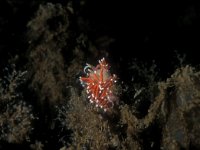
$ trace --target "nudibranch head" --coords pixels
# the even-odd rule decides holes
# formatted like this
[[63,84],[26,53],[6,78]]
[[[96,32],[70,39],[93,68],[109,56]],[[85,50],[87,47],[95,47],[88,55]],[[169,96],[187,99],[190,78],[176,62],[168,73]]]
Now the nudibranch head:
[[99,64],[95,67],[89,64],[86,64],[85,68],[84,66],[84,72],[86,73],[86,77],[81,77],[79,78],[81,83],[85,88],[89,99],[91,103],[93,103],[98,107],[102,108],[105,111],[113,107],[114,105],[115,100],[115,96],[112,91],[113,86],[116,82],[117,77],[115,74],[111,75],[109,70],[109,66],[105,60],[105,58],[101,58],[103,59],[99,60]]

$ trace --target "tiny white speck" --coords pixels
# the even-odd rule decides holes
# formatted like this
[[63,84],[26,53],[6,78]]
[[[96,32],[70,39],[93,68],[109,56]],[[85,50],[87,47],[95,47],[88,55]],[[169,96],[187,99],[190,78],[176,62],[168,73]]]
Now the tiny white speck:
[[104,88],[100,88],[101,91],[105,89]]

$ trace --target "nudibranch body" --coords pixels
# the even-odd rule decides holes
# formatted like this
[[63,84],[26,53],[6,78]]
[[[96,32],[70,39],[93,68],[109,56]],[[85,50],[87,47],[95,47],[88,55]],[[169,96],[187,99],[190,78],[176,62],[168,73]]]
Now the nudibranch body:
[[115,96],[112,91],[113,86],[116,81],[117,78],[115,74],[111,75],[109,69],[109,67],[106,61],[105,62],[105,58],[101,58],[103,59],[99,60],[99,64],[95,67],[89,64],[86,64],[84,71],[86,73],[86,77],[81,77],[79,78],[81,83],[86,89],[87,94],[90,101],[90,102],[95,104],[96,106],[101,108],[105,110],[103,111],[107,111],[108,109],[113,107],[115,100]]

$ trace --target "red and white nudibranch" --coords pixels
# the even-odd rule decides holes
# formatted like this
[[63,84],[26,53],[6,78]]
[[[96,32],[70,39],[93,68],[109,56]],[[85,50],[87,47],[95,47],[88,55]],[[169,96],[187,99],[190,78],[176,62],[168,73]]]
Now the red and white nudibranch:
[[82,86],[86,88],[86,91],[89,99],[92,104],[93,102],[96,106],[101,108],[105,110],[103,111],[106,111],[114,106],[115,98],[115,97],[112,91],[112,86],[113,88],[114,83],[116,83],[117,76],[115,74],[111,75],[109,69],[109,67],[106,61],[105,62],[105,58],[101,58],[103,59],[99,60],[99,64],[95,67],[89,64],[86,64],[85,68],[84,66],[84,72],[85,72],[87,76],[85,77],[81,77],[79,78],[82,85]]

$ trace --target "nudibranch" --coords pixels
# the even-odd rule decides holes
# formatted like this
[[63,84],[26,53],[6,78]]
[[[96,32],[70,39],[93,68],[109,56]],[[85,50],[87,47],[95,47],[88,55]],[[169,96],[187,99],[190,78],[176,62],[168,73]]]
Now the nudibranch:
[[117,77],[115,74],[111,75],[109,69],[110,67],[105,60],[105,58],[101,58],[103,59],[99,60],[99,64],[95,67],[89,64],[86,64],[85,68],[84,66],[84,71],[86,75],[86,77],[80,77],[79,79],[83,87],[85,87],[88,98],[90,102],[95,104],[96,106],[101,108],[105,111],[113,107],[116,99],[116,96],[113,94],[112,89],[114,85],[117,81]]

